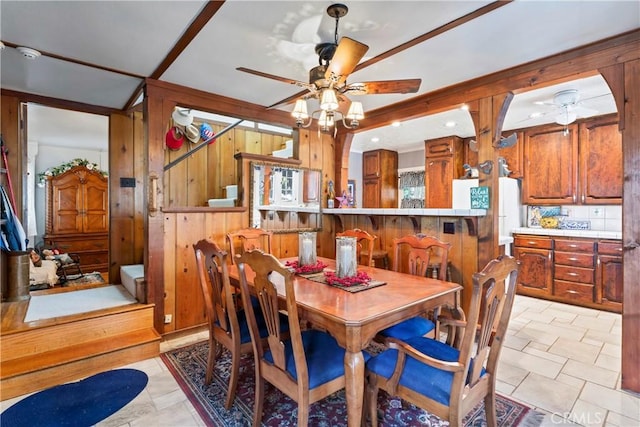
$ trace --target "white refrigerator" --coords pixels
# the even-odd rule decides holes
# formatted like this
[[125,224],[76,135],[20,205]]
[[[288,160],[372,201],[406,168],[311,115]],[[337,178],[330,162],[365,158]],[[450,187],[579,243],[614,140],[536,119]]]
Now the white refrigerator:
[[[514,228],[521,227],[522,207],[521,202],[519,180],[506,177],[499,177],[499,184],[499,235],[502,237],[510,237]],[[470,209],[470,188],[479,186],[479,179],[455,179],[453,182],[452,209]]]

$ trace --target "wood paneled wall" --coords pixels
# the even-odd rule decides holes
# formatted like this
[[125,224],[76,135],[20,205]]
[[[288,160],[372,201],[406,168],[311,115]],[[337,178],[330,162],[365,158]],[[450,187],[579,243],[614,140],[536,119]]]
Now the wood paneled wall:
[[[144,199],[146,148],[143,121],[143,116],[141,112],[131,112],[127,114],[117,113],[110,115],[109,176],[110,222],[110,255],[109,278],[111,283],[121,283],[120,276],[120,265],[142,264],[145,244],[144,235]],[[135,187],[121,187],[120,178],[134,178]]]
[[[170,207],[197,206],[207,206],[208,198],[226,198],[224,190],[225,186],[237,184],[236,162],[233,156],[238,153],[249,153],[265,155],[271,155],[274,150],[278,150],[285,147],[285,142],[293,136],[275,134],[239,127],[232,129],[210,143],[164,173],[165,199],[165,206]],[[165,150],[165,165],[200,146],[189,142],[185,137],[185,141],[179,150]],[[216,134],[223,130],[226,126],[222,124],[209,123]],[[198,127],[202,122],[197,119],[193,123]]]
[[[377,236],[376,247],[387,251],[389,258],[389,266],[393,265],[394,256],[393,249],[393,239],[398,238],[418,232],[432,236],[451,244],[449,254],[451,281],[462,284],[464,289],[471,289],[472,283],[472,276],[476,271],[475,266],[478,255],[478,245],[477,236],[471,236],[468,224],[465,220],[459,217],[414,217],[387,215],[383,216],[353,215],[348,214],[339,216],[331,215],[325,215],[323,226],[331,231],[331,235],[325,235],[324,246],[319,254],[331,258],[335,257],[335,246],[334,233],[343,231],[347,229],[359,228],[367,231]],[[453,223],[455,228],[454,234],[446,234],[442,232],[444,222]],[[463,291],[463,309],[469,305],[471,293]]]
[[[204,305],[196,271],[195,258],[192,245],[200,239],[211,239],[229,251],[226,237],[226,233],[250,226],[248,209],[231,211],[208,209],[190,209],[188,205],[172,209],[168,207],[163,214],[164,238],[164,301],[163,316],[168,314],[172,315],[172,322],[164,324],[163,333],[182,330],[200,325],[205,322]],[[326,191],[328,181],[334,179],[333,170],[334,147],[332,138],[326,137],[317,138],[317,133],[306,130],[300,132],[298,150],[300,156],[301,166],[323,169],[323,191]],[[298,233],[274,233],[272,253],[278,257],[291,257],[298,255]],[[321,248],[331,246],[326,242],[333,241],[333,235],[330,227],[318,235],[318,253],[322,255]],[[250,160],[242,160],[242,187],[248,187]],[[237,170],[233,152],[228,152],[225,156],[224,162],[232,165],[231,169]],[[238,194],[245,207],[248,208],[249,195],[247,190]],[[229,141],[217,141],[212,147],[216,145],[222,146],[223,142],[235,147],[237,142],[233,135]],[[201,167],[209,168],[216,167],[222,160],[218,160],[214,163],[202,161]],[[260,145],[256,143],[259,139],[257,135],[251,135],[251,146],[256,147]],[[240,137],[244,145],[248,139]],[[210,148],[199,150],[205,152]],[[238,181],[234,180],[227,185]]]

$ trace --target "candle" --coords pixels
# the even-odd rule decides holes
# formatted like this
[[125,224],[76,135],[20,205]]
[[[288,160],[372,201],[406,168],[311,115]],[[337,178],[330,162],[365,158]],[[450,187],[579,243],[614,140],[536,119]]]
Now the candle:
[[316,232],[300,232],[299,235],[299,252],[298,261],[300,266],[311,265],[316,264],[317,260],[316,251]]
[[302,242],[301,254],[300,258],[300,262],[302,265],[306,265],[311,264],[312,252],[312,247],[313,241],[309,238],[304,238]]
[[352,249],[350,245],[341,245],[339,249],[339,262],[340,266],[338,274],[339,277],[345,277],[349,275],[350,266],[352,257]]

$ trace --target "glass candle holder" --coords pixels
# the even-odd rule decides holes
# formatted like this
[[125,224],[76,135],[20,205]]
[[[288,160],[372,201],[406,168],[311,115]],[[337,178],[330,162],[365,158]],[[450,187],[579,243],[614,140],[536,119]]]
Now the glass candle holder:
[[299,232],[299,247],[298,264],[299,266],[312,265],[316,264],[317,260],[316,245],[316,232]]
[[336,237],[336,273],[339,278],[352,277],[356,275],[357,271],[357,254],[356,250],[357,240],[355,237]]

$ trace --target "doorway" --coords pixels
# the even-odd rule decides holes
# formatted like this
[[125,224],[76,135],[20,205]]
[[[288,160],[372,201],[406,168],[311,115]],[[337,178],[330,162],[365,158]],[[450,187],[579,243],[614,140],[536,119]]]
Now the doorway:
[[[50,107],[34,103],[26,103],[22,109],[26,111],[27,165],[28,176],[25,192],[25,210],[23,223],[28,240],[28,246],[36,248],[50,246],[45,240],[47,203],[45,183],[45,175],[58,175],[75,163],[88,164],[90,168],[108,174],[109,117],[95,114]],[[104,263],[108,265],[108,253]],[[105,249],[108,250],[108,235]],[[104,275],[108,274],[105,267]]]

